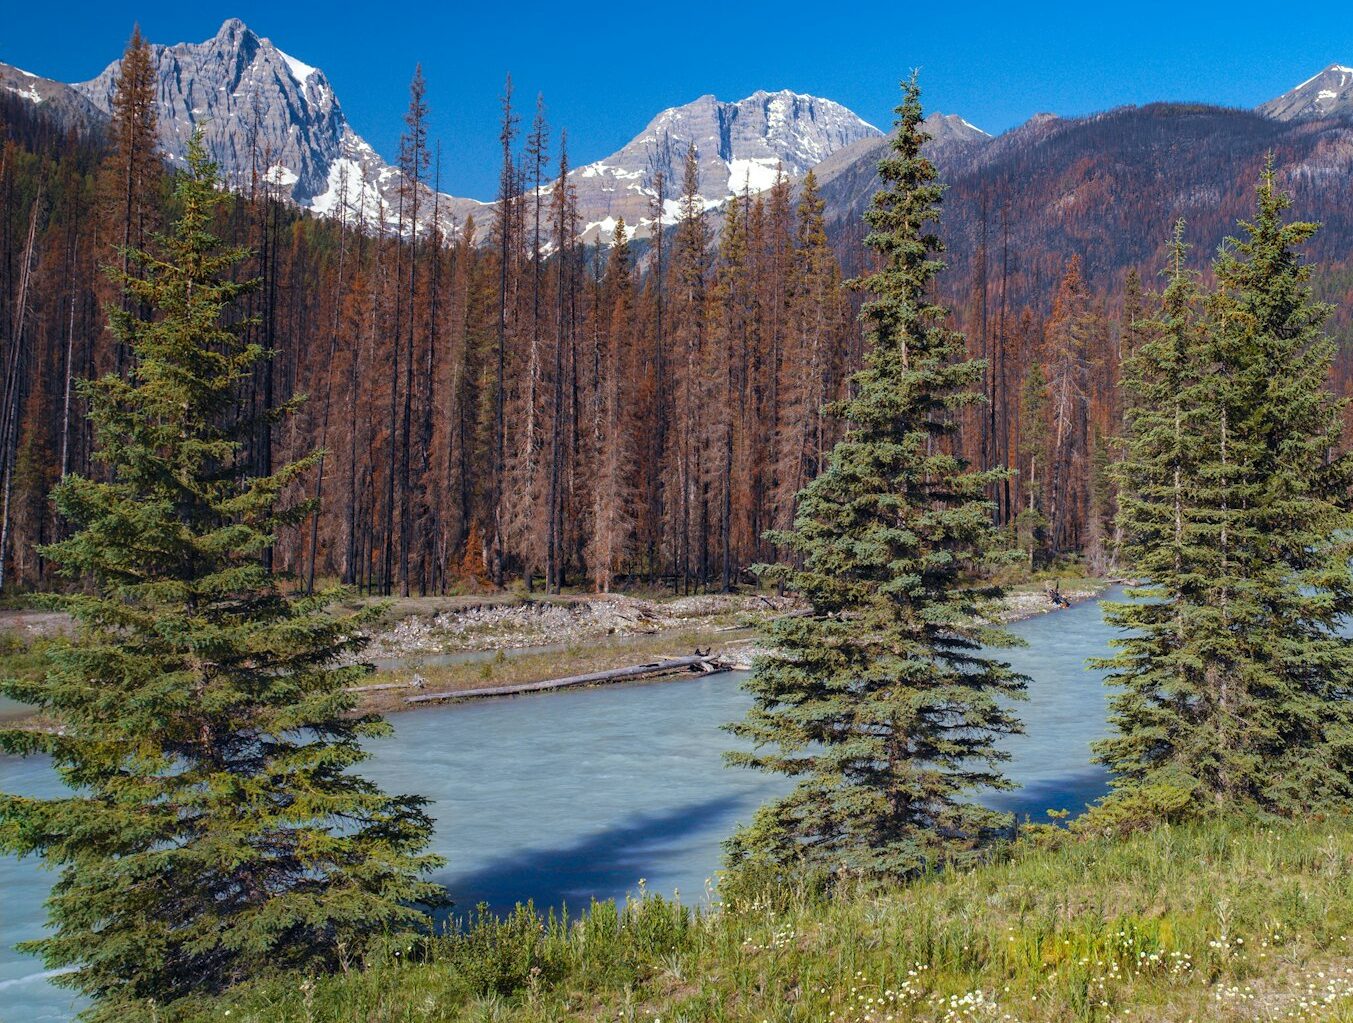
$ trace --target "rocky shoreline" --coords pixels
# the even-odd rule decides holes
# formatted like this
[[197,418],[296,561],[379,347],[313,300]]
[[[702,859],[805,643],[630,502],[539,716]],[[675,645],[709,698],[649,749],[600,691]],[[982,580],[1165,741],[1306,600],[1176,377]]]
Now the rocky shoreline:
[[421,656],[548,646],[567,647],[600,640],[659,635],[666,632],[695,633],[756,629],[777,615],[792,612],[798,605],[793,599],[754,595],[703,595],[654,600],[619,594],[610,594],[587,598],[487,603],[405,616],[386,629],[375,634],[363,655],[365,659],[386,662]]
[[[498,663],[512,653],[554,653],[561,672],[587,661],[591,648],[604,643],[613,650],[628,640],[673,638],[725,649],[735,645],[748,652],[738,660],[748,662],[755,652],[755,635],[775,618],[799,610],[801,603],[792,598],[753,594],[714,594],[652,600],[619,593],[586,598],[572,597],[562,600],[493,602],[408,614],[374,636],[361,658],[376,663],[382,675],[416,667],[433,659],[498,652]],[[999,620],[1006,624],[1060,609],[1045,590],[1022,589],[1007,593]],[[1060,590],[1061,597],[1071,605],[1098,596],[1108,584],[1097,580],[1081,580]]]
[[[773,618],[798,611],[802,604],[793,598],[759,594],[716,594],[653,598],[617,594],[528,599],[506,595],[398,601],[393,608],[387,626],[375,632],[359,659],[377,665],[369,684],[358,687],[364,711],[389,712],[413,709],[407,698],[416,692],[531,683],[701,652],[742,668],[761,652],[760,634]],[[69,630],[66,616],[31,611],[0,612],[0,631],[14,636],[23,644]],[[1046,590],[1027,587],[1008,592],[998,620],[1008,623],[1059,610]],[[1060,587],[1060,595],[1071,604],[1095,598],[1110,584],[1108,580],[1078,579]]]

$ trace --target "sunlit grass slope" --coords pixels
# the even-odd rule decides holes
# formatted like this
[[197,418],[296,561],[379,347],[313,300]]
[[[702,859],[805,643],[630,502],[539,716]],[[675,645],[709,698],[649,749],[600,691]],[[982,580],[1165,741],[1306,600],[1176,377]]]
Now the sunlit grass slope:
[[396,941],[375,961],[349,964],[348,972],[314,982],[286,976],[212,1006],[194,1019],[363,1023],[426,1021],[813,1021],[828,1023],[1126,1020],[1174,1021],[1353,1020],[1353,831],[1343,821],[1296,824],[1218,824],[1166,827],[1125,839],[1067,839],[1050,848],[1024,843],[998,863],[891,888],[820,894],[745,880],[730,887],[721,909],[700,914],[656,898],[595,906],[580,920],[543,922],[525,910],[504,921],[472,921],[462,934],[413,945]]

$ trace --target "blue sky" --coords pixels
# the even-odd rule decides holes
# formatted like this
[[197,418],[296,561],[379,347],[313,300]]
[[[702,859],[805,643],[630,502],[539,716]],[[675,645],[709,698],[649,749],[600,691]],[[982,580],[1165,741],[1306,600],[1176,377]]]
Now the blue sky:
[[421,60],[427,79],[433,134],[443,145],[443,190],[488,199],[496,184],[498,98],[505,74],[511,71],[524,108],[543,92],[552,128],[567,127],[573,164],[603,157],[637,134],[656,111],[708,93],[735,100],[756,90],[788,88],[838,100],[881,128],[889,122],[899,79],[919,66],[927,107],[960,115],[994,134],[1043,111],[1072,115],[1167,98],[1250,107],[1288,89],[1333,62],[1353,65],[1353,6],[1344,0],[1284,11],[1286,4],[1155,2],[1017,4],[764,2],[730,7],[715,3],[445,3],[417,11],[418,4],[311,4],[164,0],[7,4],[0,25],[0,60],[68,82],[92,77],[119,54],[135,21],[154,42],[199,41],[213,36],[223,19],[235,15],[290,54],[326,71],[354,128],[388,158],[395,153],[413,65]]

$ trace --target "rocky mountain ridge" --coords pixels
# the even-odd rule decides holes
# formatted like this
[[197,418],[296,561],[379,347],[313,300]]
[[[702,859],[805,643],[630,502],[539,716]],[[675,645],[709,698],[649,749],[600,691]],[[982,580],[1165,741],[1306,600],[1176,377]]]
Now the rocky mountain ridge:
[[[314,212],[332,216],[342,211],[374,228],[399,229],[402,173],[379,155],[351,126],[325,73],[290,54],[231,17],[209,41],[149,46],[155,71],[160,146],[169,160],[181,163],[194,130],[202,129],[210,152],[231,187],[245,191],[265,183],[280,196]],[[796,181],[811,165],[858,141],[881,137],[879,130],[834,101],[782,90],[758,93],[733,103],[706,96],[659,113],[641,134],[613,154],[571,171],[584,238],[611,237],[621,216],[639,235],[675,221],[685,153],[693,142],[698,154],[701,195],[707,208],[716,208],[733,194],[770,187],[779,172]],[[0,64],[0,86],[33,103],[46,103],[58,119],[85,129],[108,121],[120,63],[116,60],[90,81],[67,85]],[[442,230],[456,229],[474,214],[482,227],[494,204],[419,188],[419,229],[427,229],[435,212]],[[665,183],[662,204],[656,194],[659,175]]]
[[[677,219],[686,155],[691,144],[696,148],[700,196],[706,209],[719,208],[730,196],[772,188],[780,174],[795,182],[809,169],[838,152],[882,137],[882,132],[837,102],[781,89],[775,92],[759,91],[736,102],[721,101],[711,94],[659,113],[635,139],[610,156],[577,169],[570,176],[583,212],[583,238],[611,238],[620,217],[639,235],[648,235],[659,220],[669,226]],[[661,215],[658,208],[661,181]]]
[[1259,106],[1257,112],[1279,121],[1298,121],[1353,116],[1353,67],[1333,64],[1293,89]]
[[[288,54],[235,18],[227,19],[213,38],[200,43],[150,44],[157,81],[159,146],[171,161],[182,162],[190,136],[201,127],[207,147],[230,187],[245,191],[263,181],[283,197],[317,213],[335,216],[342,205],[369,225],[399,226],[401,172],[388,164],[350,125],[324,72]],[[482,202],[445,196],[434,204],[430,188],[420,188],[421,227],[429,224],[434,205],[445,228],[483,207]],[[71,86],[104,114],[109,114],[121,62],[117,59],[93,80]]]
[[[379,155],[348,122],[325,72],[296,58],[231,17],[209,41],[150,46],[157,79],[160,146],[170,161],[181,162],[190,134],[200,127],[230,187],[245,190],[265,184],[279,195],[317,214],[358,219],[370,229],[407,230],[401,208],[402,173]],[[635,138],[609,156],[573,169],[569,180],[577,195],[582,239],[610,241],[620,218],[640,237],[677,221],[686,149],[696,146],[699,197],[714,212],[731,196],[770,187],[781,173],[793,183],[814,168],[836,224],[856,219],[877,185],[876,165],[888,142],[883,132],[833,100],[781,90],[758,92],[732,103],[709,94],[659,113]],[[956,115],[931,114],[929,153],[949,180],[997,165],[1011,153],[1046,145],[1061,133],[1110,113],[1066,120],[1044,113],[994,138]],[[116,60],[91,81],[67,85],[0,63],[0,89],[39,107],[64,126],[88,131],[107,123],[120,62]],[[1255,110],[1267,121],[1285,124],[1353,120],[1353,68],[1335,64]],[[482,239],[495,204],[441,194],[419,185],[419,228],[426,230],[435,216],[442,230],[456,229],[474,215]],[[1329,160],[1307,153],[1307,173],[1321,173]]]

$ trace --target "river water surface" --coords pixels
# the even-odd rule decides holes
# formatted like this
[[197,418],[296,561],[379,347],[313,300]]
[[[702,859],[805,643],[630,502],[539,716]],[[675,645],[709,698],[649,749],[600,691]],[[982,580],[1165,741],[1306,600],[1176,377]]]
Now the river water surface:
[[[541,908],[563,904],[583,910],[591,898],[622,897],[643,879],[650,890],[701,903],[720,865],[722,841],[766,799],[783,790],[785,782],[721,764],[732,741],[720,726],[743,715],[750,699],[738,688],[741,672],[692,679],[603,687],[455,705],[394,715],[395,737],[377,743],[362,771],[388,791],[424,794],[438,826],[433,849],[450,860],[440,877],[461,911],[483,901],[500,910],[530,898]],[[1010,774],[1022,788],[990,798],[992,805],[1041,818],[1047,808],[1078,810],[1105,791],[1106,775],[1089,764],[1089,743],[1105,732],[1105,694],[1100,674],[1086,668],[1086,658],[1106,654],[1111,634],[1095,601],[1018,623],[1011,628],[1029,644],[1002,654],[1031,678],[1028,700],[1018,708],[1028,732],[1009,741]],[[0,857],[0,1022],[68,1021],[80,1006],[69,993],[51,984],[37,960],[14,951],[15,942],[41,935],[44,898],[52,879],[35,861]],[[46,762],[0,757],[0,791],[51,797],[62,790]]]

